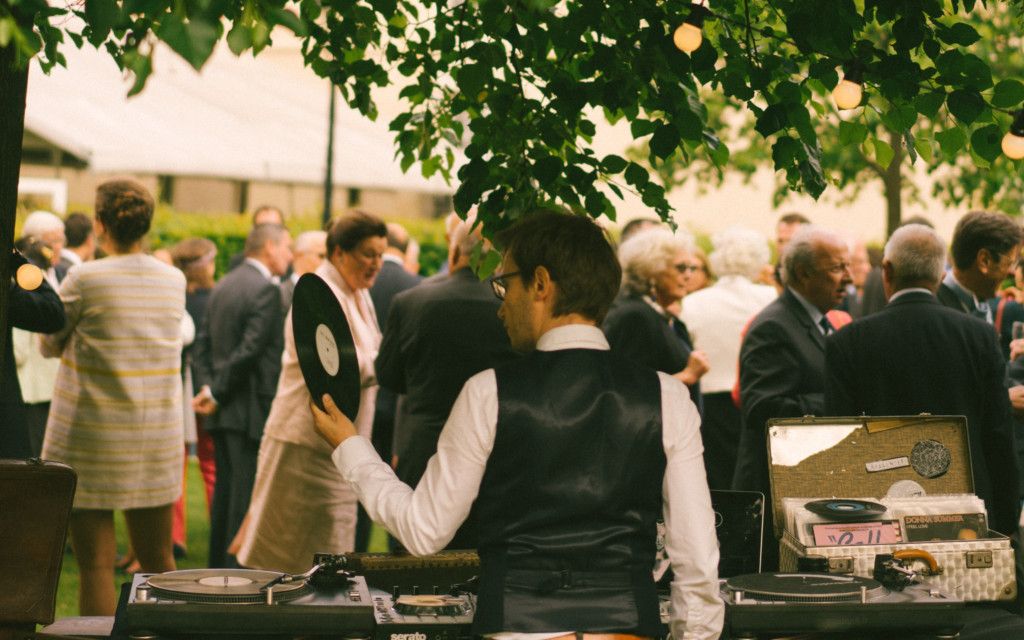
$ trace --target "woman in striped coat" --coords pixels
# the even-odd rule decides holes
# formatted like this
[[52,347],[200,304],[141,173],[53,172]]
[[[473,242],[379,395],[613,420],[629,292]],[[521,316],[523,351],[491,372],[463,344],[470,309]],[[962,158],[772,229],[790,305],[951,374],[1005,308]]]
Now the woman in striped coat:
[[180,365],[185,294],[185,275],[143,252],[143,239],[151,225],[154,200],[141,184],[123,180],[106,182],[97,189],[95,228],[108,257],[72,267],[59,290],[69,320],[63,331],[44,338],[43,355],[61,358],[43,449],[43,458],[69,463],[78,473],[78,484],[70,525],[71,538],[81,575],[79,602],[81,615],[113,615],[115,608],[113,573],[116,551],[113,510],[124,510],[131,542],[144,572],[161,572],[175,569],[171,539],[171,506],[181,493],[183,440]]

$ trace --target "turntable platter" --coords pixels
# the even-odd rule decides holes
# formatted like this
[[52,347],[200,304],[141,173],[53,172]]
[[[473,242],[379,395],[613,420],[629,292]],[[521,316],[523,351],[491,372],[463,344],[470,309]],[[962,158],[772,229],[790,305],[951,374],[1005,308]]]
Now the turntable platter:
[[885,588],[878,582],[872,579],[849,575],[839,575],[820,573],[761,573],[736,576],[727,580],[726,585],[732,592],[741,591],[748,597],[764,600],[790,602],[832,602],[859,601],[876,597],[885,593]]
[[153,575],[148,580],[148,585],[154,595],[171,600],[225,604],[244,603],[260,603],[266,600],[265,587],[273,582],[273,599],[280,602],[300,597],[311,590],[305,581],[285,583],[275,583],[284,575],[278,572],[238,569],[194,569],[174,571]]
[[452,596],[438,595],[400,595],[394,605],[395,611],[402,615],[415,616],[457,616],[465,614],[470,610],[464,598]]

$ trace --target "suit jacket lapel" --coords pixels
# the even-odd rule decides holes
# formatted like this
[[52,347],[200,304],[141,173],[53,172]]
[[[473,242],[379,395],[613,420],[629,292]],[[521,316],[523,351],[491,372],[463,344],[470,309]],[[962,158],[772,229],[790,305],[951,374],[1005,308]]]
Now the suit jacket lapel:
[[819,329],[812,320],[807,311],[787,287],[783,294],[783,299],[789,311],[805,329],[810,339],[817,347],[823,351],[825,350],[825,338]]

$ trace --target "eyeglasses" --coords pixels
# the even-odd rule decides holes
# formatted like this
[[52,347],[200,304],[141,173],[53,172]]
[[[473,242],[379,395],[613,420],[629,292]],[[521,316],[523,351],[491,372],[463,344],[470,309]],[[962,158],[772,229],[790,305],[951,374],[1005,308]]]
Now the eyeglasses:
[[699,265],[691,265],[684,263],[679,263],[674,265],[674,268],[680,273],[684,274],[690,272],[703,271],[703,267]]
[[830,274],[837,275],[842,274],[850,270],[850,264],[846,262],[842,262],[817,270],[820,272],[825,272]]
[[496,274],[490,277],[489,279],[493,292],[497,299],[504,301],[507,289],[507,279],[511,277],[520,275],[521,271],[515,271],[502,274]]

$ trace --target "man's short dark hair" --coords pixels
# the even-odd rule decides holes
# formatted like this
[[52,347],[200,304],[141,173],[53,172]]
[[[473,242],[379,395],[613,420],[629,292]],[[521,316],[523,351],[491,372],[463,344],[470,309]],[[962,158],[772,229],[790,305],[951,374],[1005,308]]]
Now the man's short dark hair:
[[621,281],[621,269],[614,251],[604,231],[591,218],[547,210],[539,210],[525,216],[497,236],[498,245],[515,261],[525,284],[531,284],[537,267],[544,266],[559,289],[553,312],[554,317],[575,313],[601,323],[618,291]]
[[82,246],[93,232],[93,222],[91,218],[80,212],[76,212],[68,215],[65,221],[65,228],[66,246],[70,249],[76,248]]
[[259,254],[268,241],[275,244],[280,243],[282,238],[287,231],[283,226],[275,224],[260,224],[253,228],[248,235],[245,242],[244,251],[244,256],[253,256]]
[[619,240],[620,244],[624,242],[637,233],[650,227],[658,226],[662,224],[660,220],[653,218],[634,218],[625,224],[621,231]]
[[281,226],[285,226],[285,216],[283,211],[278,207],[271,205],[262,205],[253,210],[252,217],[252,223],[254,227],[257,226],[257,220],[264,214],[268,212],[273,212],[279,217],[279,222],[275,223],[270,223],[264,222],[258,224],[277,224]]
[[335,220],[327,231],[326,247],[328,257],[332,256],[336,246],[344,252],[350,252],[364,240],[369,237],[387,237],[387,228],[383,220],[374,215],[360,211],[355,211]]
[[405,254],[408,248],[410,237],[406,229],[401,225],[397,223],[386,223],[387,233],[387,242],[389,247],[397,250],[403,254]]
[[964,215],[956,225],[951,245],[951,252],[953,263],[958,269],[965,270],[973,266],[980,250],[985,249],[997,260],[1020,244],[1022,239],[1022,230],[1017,222],[1004,214],[975,211]]
[[778,223],[789,225],[796,224],[806,225],[811,224],[810,219],[798,212],[791,212],[783,215],[779,218]]

